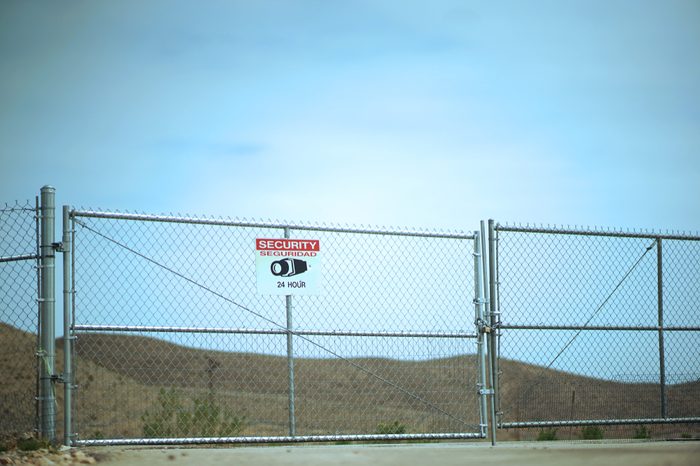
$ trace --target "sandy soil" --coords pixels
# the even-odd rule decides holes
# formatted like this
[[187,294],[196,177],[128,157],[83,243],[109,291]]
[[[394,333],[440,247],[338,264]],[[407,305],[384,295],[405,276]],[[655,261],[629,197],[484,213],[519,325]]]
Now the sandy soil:
[[492,448],[489,443],[450,444],[374,445],[353,445],[248,447],[230,448],[162,448],[158,449],[114,447],[86,448],[86,453],[100,457],[100,464],[112,466],[143,465],[155,466],[184,464],[211,465],[344,465],[502,465],[506,464],[547,466],[560,465],[577,466],[601,464],[618,466],[677,465],[700,466],[700,441],[685,442],[603,443],[566,442],[504,443]]

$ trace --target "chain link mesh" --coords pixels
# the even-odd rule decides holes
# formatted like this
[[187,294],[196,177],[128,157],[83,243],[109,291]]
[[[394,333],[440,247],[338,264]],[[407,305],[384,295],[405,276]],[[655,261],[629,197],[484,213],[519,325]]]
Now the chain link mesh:
[[[700,327],[700,241],[663,240],[664,280],[664,325],[682,327]],[[672,417],[700,416],[700,380],[700,331],[695,331],[665,332],[666,380],[669,385],[668,400],[668,415]]]
[[[293,338],[295,435],[420,434],[480,431],[473,301],[475,295],[471,235],[414,233],[287,225],[291,239],[317,239],[322,243],[323,291],[318,295],[286,297],[258,294],[255,277],[255,238],[283,237],[281,225],[209,219],[136,219],[120,214],[91,215],[73,212],[75,301],[74,321],[76,390],[74,406],[78,439],[218,437],[285,437],[292,432],[286,316],[290,304]],[[696,237],[670,237],[497,227],[497,295],[499,312],[499,414],[501,426],[569,422],[698,418],[700,414],[700,243]],[[38,211],[28,202],[0,208],[0,342],[6,349],[0,362],[11,378],[3,389],[0,436],[36,429],[38,255]],[[56,374],[62,373],[61,340],[57,341]]]
[[[497,231],[498,257],[498,304],[501,322],[499,355],[501,420],[503,424],[560,421],[681,418],[700,416],[700,320],[700,242],[695,238],[673,240],[619,235],[519,229],[498,226]],[[658,281],[662,282],[660,311]]]
[[3,387],[0,399],[0,436],[20,434],[33,431],[37,428],[36,391],[37,362],[35,355],[37,350],[38,314],[37,302],[38,294],[37,261],[37,209],[34,203],[28,201],[0,206],[0,348],[0,365],[3,369]]
[[[254,239],[283,237],[283,228],[201,224],[182,221],[148,221],[84,216],[76,215],[74,254],[76,345],[76,427],[80,439],[192,437],[281,436],[289,435],[289,395],[285,297],[257,294]],[[320,240],[323,279],[321,295],[292,297],[295,380],[295,435],[308,435],[479,432],[473,303],[474,287],[472,236],[432,237],[347,231],[314,231],[291,225],[290,237]],[[80,331],[81,326],[132,326],[131,331]],[[395,336],[406,332],[424,332],[431,336]],[[347,336],[345,332],[370,333],[374,336]],[[226,333],[233,329],[246,329],[247,333]],[[152,327],[189,327],[178,330]]]

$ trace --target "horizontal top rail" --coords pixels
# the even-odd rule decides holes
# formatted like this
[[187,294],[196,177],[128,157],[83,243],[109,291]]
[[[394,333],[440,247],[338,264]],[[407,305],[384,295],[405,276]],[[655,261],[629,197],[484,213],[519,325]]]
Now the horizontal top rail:
[[72,327],[73,331],[94,332],[117,332],[170,333],[215,333],[222,334],[251,334],[284,335],[291,332],[293,335],[314,336],[360,337],[436,338],[477,338],[476,333],[450,332],[421,332],[401,331],[397,332],[385,331],[349,331],[327,330],[294,330],[290,331],[282,329],[259,329],[214,327],[162,326],[107,325],[97,325],[77,324]]
[[191,224],[256,228],[263,228],[282,229],[287,228],[305,231],[331,232],[363,234],[439,238],[466,239],[470,240],[474,239],[474,234],[461,232],[418,230],[395,228],[362,226],[358,227],[279,222],[275,221],[250,221],[234,219],[212,218],[200,218],[194,217],[128,213],[82,210],[71,210],[71,217],[96,218],[153,222]]
[[700,235],[696,235],[684,233],[665,233],[650,231],[617,231],[601,229],[577,228],[550,226],[524,225],[511,225],[498,223],[495,227],[496,231],[510,232],[533,233],[568,235],[611,237],[651,239],[700,241]]

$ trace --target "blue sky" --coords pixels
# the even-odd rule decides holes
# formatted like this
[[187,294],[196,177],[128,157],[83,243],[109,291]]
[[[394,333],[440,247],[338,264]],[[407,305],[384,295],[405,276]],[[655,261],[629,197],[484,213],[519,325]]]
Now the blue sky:
[[475,229],[480,219],[700,231],[700,3],[690,1],[535,1],[531,2],[405,1],[239,1],[1,2],[0,16],[0,201],[29,198],[45,183],[56,186],[59,202],[94,208],[438,228]]

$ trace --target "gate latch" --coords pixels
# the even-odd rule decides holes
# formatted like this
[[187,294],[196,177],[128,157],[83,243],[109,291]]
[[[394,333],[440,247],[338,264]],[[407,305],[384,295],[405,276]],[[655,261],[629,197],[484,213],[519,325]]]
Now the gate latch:
[[480,319],[479,318],[476,322],[480,333],[484,333],[488,334],[491,333],[492,329],[484,320]]

